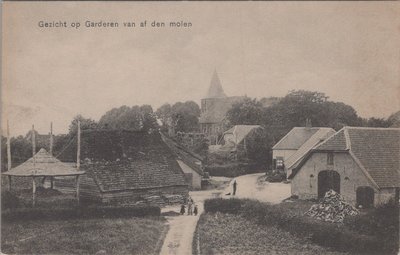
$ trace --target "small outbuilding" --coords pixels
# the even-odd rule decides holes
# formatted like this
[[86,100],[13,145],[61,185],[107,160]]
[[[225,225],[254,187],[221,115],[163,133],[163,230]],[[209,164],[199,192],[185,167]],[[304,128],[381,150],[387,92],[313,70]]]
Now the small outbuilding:
[[72,186],[76,191],[76,196],[79,203],[79,177],[85,174],[85,171],[80,171],[76,168],[74,168],[62,162],[51,155],[44,149],[42,147],[34,156],[18,166],[7,171],[1,174],[8,177],[9,190],[13,190],[13,178],[22,178],[27,179],[31,178],[32,188],[32,202],[35,206],[36,192],[36,188],[38,184],[38,179],[50,178],[51,188],[53,188],[53,183],[55,178],[70,177],[72,178]]
[[332,128],[320,127],[294,127],[291,131],[284,136],[279,142],[274,145],[272,149],[273,153],[273,158],[276,169],[285,170],[285,172],[304,156],[304,154],[319,142],[336,132]]
[[376,206],[386,203],[391,200],[398,201],[399,197],[400,177],[399,178],[400,160],[400,129],[396,128],[345,127],[309,151],[292,170],[289,176],[291,180],[291,193],[301,199],[314,199],[323,197],[328,190],[332,189],[341,194],[346,200],[354,205],[364,207]]

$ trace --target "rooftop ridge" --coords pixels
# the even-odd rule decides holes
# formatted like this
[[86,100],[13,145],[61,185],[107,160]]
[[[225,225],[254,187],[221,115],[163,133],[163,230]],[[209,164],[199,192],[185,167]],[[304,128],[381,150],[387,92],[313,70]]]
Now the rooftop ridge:
[[348,126],[343,127],[346,129],[359,129],[364,130],[362,129],[367,130],[387,130],[400,131],[400,128],[388,127],[390,128],[378,127],[364,127]]

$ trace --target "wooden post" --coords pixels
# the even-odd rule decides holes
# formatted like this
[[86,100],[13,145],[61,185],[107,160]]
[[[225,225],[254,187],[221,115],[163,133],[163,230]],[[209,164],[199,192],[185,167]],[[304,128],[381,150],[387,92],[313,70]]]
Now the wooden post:
[[35,134],[34,125],[32,125],[32,138],[31,136],[32,142],[32,147],[33,157],[36,153],[36,143]]
[[[7,119],[7,160],[8,164],[7,167],[7,171],[10,171],[12,166],[11,155],[11,146],[10,139],[9,126],[9,122]],[[10,174],[8,177],[9,185],[8,190],[11,191],[11,186],[12,186],[11,182],[12,180]]]
[[80,125],[80,120],[78,120],[78,124],[77,139],[77,169],[79,172],[80,166],[80,150],[81,136],[80,138],[81,134]]
[[11,149],[10,138],[9,127],[9,123],[7,119],[7,153],[8,167],[7,171],[10,171],[11,169],[12,164],[11,159]]
[[76,193],[77,203],[79,206],[80,200],[80,194],[79,196],[80,189],[79,185],[80,185],[79,181],[79,177],[81,176],[77,175],[76,178]]
[[49,188],[53,189],[54,187],[54,177],[52,177],[54,176],[50,177],[51,187]]
[[11,191],[12,183],[11,184],[12,180],[11,175],[8,175],[8,181],[9,187],[8,185],[8,190]]
[[50,155],[53,155],[53,125],[51,121],[50,126],[50,145],[49,149],[50,151]]
[[35,181],[35,177],[33,175],[32,177],[32,206],[34,207],[35,205],[36,185]]

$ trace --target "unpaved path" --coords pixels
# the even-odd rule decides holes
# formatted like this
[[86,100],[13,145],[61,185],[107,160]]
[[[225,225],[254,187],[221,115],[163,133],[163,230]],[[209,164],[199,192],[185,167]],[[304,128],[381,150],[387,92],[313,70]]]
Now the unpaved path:
[[[196,191],[190,192],[190,195],[198,207],[198,216],[191,215],[175,216],[170,216],[166,217],[168,221],[169,226],[169,230],[162,246],[160,254],[163,255],[188,255],[192,254],[192,242],[195,229],[200,215],[203,211],[203,203],[206,198],[211,198],[214,191],[210,190],[211,191]],[[173,211],[177,212],[181,211],[179,206],[174,207],[167,207],[162,209],[163,212]]]
[[[210,198],[218,196],[225,198],[234,197],[231,195],[225,195],[228,193],[232,193],[232,185],[228,185],[230,186],[222,190],[193,191],[189,194],[198,206],[199,212],[197,216],[190,216],[186,215],[182,216],[166,216],[170,228],[164,241],[160,254],[163,255],[188,255],[192,254],[192,242],[195,229],[200,215],[203,211],[203,204],[204,200]],[[257,199],[264,202],[279,203],[284,199],[290,197],[290,184],[276,183],[261,183],[257,181],[260,176],[265,175],[262,173],[258,174],[254,174],[241,176],[235,178],[238,185],[235,197],[244,198]],[[162,212],[172,211],[179,212],[181,207],[176,206],[174,207],[167,207],[162,209]]]
[[[240,176],[233,179],[230,184],[220,195],[224,198],[228,198],[232,197],[243,198],[256,199],[263,202],[275,203],[279,203],[283,200],[291,196],[290,184],[280,183],[258,182],[259,177],[263,176],[265,173],[259,173],[255,174],[252,174]],[[235,179],[237,183],[237,189],[235,197],[232,194],[233,190],[232,183]],[[225,195],[229,193],[232,195]]]

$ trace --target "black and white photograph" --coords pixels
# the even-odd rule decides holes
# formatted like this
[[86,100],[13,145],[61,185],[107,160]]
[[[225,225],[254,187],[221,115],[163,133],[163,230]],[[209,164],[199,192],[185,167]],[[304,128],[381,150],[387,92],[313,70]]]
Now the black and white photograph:
[[267,1],[263,2],[217,1],[3,1],[1,7],[1,254],[42,255],[300,255],[399,255],[400,131],[400,1]]

